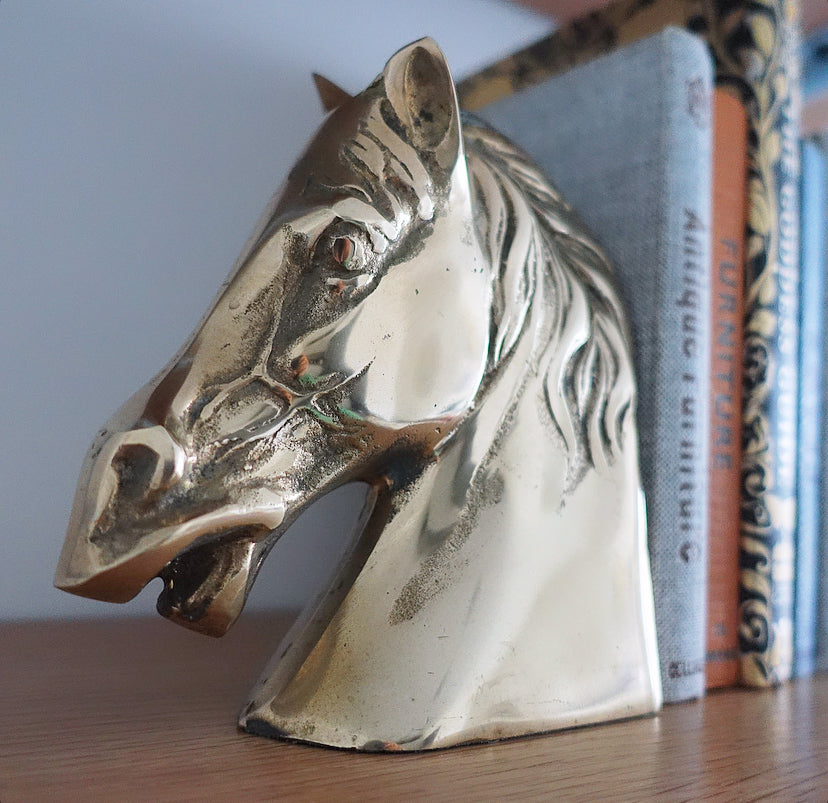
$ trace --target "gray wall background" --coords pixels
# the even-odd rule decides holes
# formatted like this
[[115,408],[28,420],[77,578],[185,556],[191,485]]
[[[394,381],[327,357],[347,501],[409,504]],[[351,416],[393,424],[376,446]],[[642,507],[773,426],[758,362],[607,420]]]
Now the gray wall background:
[[[75,598],[51,588],[79,466],[92,435],[121,402],[165,364],[193,328],[231,266],[263,207],[323,117],[309,75],[314,69],[355,92],[371,81],[396,49],[426,34],[438,39],[458,77],[550,31],[550,22],[512,5],[491,0],[337,0],[210,2],[205,0],[48,2],[5,0],[0,5],[0,444],[0,619],[95,616],[150,612],[154,609],[155,584],[124,607]],[[325,577],[362,500],[361,491],[344,488],[321,502],[296,524],[270,556],[251,598],[252,607],[298,606]]]

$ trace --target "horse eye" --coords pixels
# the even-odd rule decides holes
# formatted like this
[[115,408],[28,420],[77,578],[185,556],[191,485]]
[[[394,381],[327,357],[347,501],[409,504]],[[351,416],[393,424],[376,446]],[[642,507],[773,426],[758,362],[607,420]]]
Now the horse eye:
[[342,236],[335,239],[332,246],[332,252],[334,260],[343,267],[348,268],[353,257],[355,249],[354,241],[349,237]]

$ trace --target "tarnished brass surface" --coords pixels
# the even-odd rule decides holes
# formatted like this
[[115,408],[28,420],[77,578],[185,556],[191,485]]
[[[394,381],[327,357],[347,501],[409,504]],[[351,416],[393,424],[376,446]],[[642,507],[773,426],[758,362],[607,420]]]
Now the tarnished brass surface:
[[364,515],[332,586],[289,633],[240,718],[249,731],[350,748],[415,750],[523,734],[651,712],[661,704],[634,415],[634,387],[626,328],[607,263],[571,211],[528,159],[502,137],[460,114],[445,56],[428,38],[397,52],[374,83],[351,99],[325,81],[326,102],[338,102],[274,199],[215,302],[190,340],[158,377],[126,403],[99,433],[86,459],[55,581],[60,588],[99,599],[125,602],[157,575],[164,580],[158,611],[186,627],[219,636],[237,619],[261,563],[284,531],[313,501],[346,482],[364,482],[368,488]]

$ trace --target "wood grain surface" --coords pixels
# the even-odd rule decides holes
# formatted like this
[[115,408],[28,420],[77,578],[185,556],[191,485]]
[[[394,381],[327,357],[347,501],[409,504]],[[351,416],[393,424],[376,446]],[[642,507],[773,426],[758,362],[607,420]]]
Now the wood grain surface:
[[828,677],[790,684],[773,691],[718,691],[701,702],[669,706],[659,716],[498,743],[468,746],[417,755],[363,754],[273,741],[237,732],[234,717],[290,619],[289,615],[246,616],[224,640],[216,641],[178,629],[160,619],[73,623],[0,624],[0,800],[4,802],[51,800],[507,800],[828,800]]

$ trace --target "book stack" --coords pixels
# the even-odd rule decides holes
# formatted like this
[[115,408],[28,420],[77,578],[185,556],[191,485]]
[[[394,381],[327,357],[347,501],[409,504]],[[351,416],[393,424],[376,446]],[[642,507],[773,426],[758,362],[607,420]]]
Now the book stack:
[[799,141],[800,53],[795,0],[719,4],[697,0],[618,0],[458,84],[462,104],[521,145],[545,170],[611,257],[630,317],[636,361],[642,480],[646,495],[664,701],[692,700],[712,688],[741,684],[765,688],[828,666],[828,516],[824,511],[828,488],[819,466],[828,456],[821,421],[828,420],[828,383],[821,374],[828,352],[823,330],[826,198],[826,163],[821,144]]

